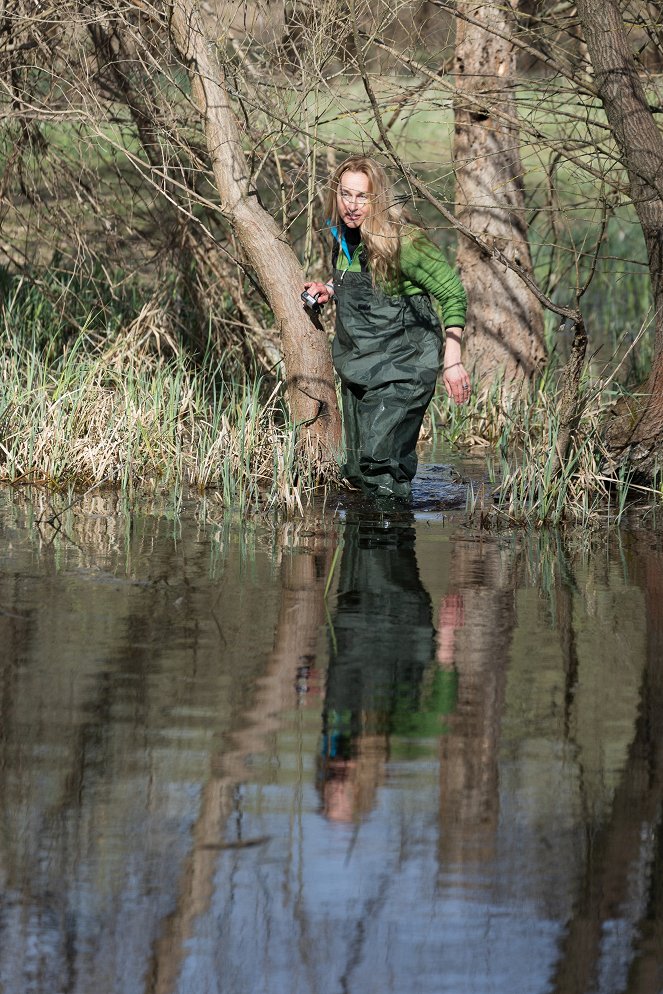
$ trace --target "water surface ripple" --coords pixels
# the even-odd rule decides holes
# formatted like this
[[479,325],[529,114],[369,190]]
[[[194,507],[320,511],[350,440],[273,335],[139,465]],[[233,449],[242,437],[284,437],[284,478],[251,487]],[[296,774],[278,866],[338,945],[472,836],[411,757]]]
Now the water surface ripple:
[[[480,533],[431,501],[435,467],[426,470],[414,513],[330,507],[296,523],[243,525],[202,520],[198,501],[172,515],[165,506],[129,511],[109,496],[91,496],[53,519],[53,498],[0,493],[1,785],[0,989],[6,994],[644,994],[663,991],[663,543],[657,533],[572,534]],[[461,483],[448,479],[448,503],[459,503]]]

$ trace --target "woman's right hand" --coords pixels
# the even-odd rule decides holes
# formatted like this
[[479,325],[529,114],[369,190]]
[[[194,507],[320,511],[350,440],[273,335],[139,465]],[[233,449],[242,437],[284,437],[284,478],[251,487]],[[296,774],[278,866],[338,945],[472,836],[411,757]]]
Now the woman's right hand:
[[318,305],[325,305],[333,296],[333,291],[330,285],[315,281],[313,282],[304,282],[304,289],[309,292],[312,296],[318,295],[317,299]]

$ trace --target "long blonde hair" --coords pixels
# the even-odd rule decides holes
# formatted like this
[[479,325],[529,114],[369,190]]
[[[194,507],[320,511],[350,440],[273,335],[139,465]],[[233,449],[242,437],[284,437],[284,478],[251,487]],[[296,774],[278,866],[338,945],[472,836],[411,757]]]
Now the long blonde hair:
[[361,172],[368,178],[370,211],[361,225],[361,237],[367,253],[369,265],[374,281],[382,283],[397,279],[400,271],[399,263],[401,236],[404,224],[409,223],[401,206],[394,202],[388,177],[382,166],[372,158],[361,155],[355,155],[348,158],[337,167],[330,180],[327,202],[327,215],[333,226],[340,223],[337,204],[337,193],[342,175],[348,171]]

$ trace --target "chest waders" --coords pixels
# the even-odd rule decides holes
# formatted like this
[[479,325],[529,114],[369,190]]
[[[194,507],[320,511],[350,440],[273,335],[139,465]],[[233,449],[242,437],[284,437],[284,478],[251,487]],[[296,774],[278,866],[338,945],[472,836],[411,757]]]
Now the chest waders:
[[347,456],[343,472],[346,479],[369,495],[409,498],[417,465],[416,446],[423,418],[434,392],[442,348],[441,327],[427,295],[389,296],[373,285],[370,273],[336,270],[334,276],[336,308],[336,333],[332,348],[334,366],[340,378]]

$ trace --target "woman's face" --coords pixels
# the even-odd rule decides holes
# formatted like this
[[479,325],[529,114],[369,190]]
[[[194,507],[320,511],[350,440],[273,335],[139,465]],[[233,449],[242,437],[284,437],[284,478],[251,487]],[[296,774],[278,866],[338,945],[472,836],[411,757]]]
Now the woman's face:
[[351,170],[346,170],[340,177],[337,193],[337,207],[339,216],[344,224],[349,228],[359,228],[370,212],[370,184],[368,176],[364,173]]

